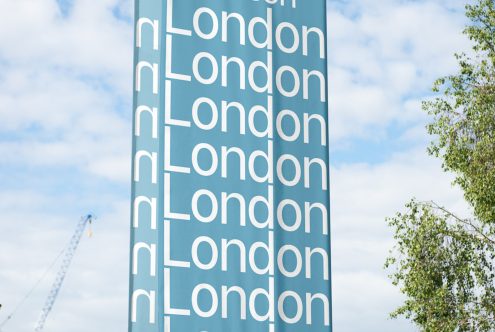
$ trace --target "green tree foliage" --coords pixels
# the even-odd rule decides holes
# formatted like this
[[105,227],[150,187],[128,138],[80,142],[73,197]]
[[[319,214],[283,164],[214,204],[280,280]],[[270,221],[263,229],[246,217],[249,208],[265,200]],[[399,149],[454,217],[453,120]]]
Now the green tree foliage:
[[402,306],[392,313],[392,317],[403,315],[413,321],[424,331],[438,332],[445,331],[495,331],[495,241],[487,235],[489,232],[473,221],[460,218],[432,202],[418,202],[414,200],[407,204],[407,212],[398,214],[389,220],[391,226],[395,228],[396,247],[386,264],[387,268],[393,266],[397,269],[391,276],[394,285],[400,286],[407,299]]
[[399,286],[406,297],[405,303],[392,313],[392,317],[404,316],[412,320],[424,331],[495,331],[495,0],[477,0],[474,4],[466,6],[467,17],[473,22],[463,31],[474,44],[472,55],[457,54],[460,73],[436,80],[433,90],[440,95],[434,100],[424,102],[423,107],[433,119],[426,129],[435,139],[429,148],[429,153],[443,160],[443,170],[455,174],[455,184],[461,187],[467,201],[473,208],[473,218],[462,218],[433,202],[420,202],[413,200],[406,205],[407,211],[387,220],[395,232],[396,244],[385,264],[387,268],[393,269],[391,277],[393,284]]

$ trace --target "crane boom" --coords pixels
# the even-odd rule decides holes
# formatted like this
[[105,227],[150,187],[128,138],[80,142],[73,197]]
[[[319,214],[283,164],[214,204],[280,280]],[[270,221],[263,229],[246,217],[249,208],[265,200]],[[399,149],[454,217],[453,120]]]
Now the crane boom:
[[85,228],[87,224],[93,221],[93,215],[87,215],[80,220],[74,233],[65,252],[64,257],[49,294],[46,300],[39,319],[34,330],[38,332],[42,331],[47,318],[56,300],[68,270]]

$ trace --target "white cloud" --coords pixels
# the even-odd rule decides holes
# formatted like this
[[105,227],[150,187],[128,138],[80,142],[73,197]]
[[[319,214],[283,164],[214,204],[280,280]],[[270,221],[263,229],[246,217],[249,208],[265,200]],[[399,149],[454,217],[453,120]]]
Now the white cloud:
[[[334,307],[334,331],[351,332],[363,331],[384,332],[412,332],[418,330],[403,320],[392,320],[387,318],[386,313],[393,309],[394,304],[398,304],[400,299],[384,278],[375,274],[364,271],[356,273],[340,273],[334,276],[334,303],[338,303],[338,307]],[[341,308],[346,308],[344,312],[340,313]],[[350,288],[353,292],[349,292]]]
[[[0,20],[5,28],[0,30],[0,43],[2,47],[2,57],[9,61],[13,67],[20,66],[34,68],[45,71],[50,67],[68,69],[72,73],[98,77],[120,93],[129,94],[131,88],[132,44],[132,29],[128,23],[118,19],[113,14],[113,8],[120,2],[116,0],[105,0],[99,1],[81,0],[75,1],[69,17],[63,18],[55,0],[20,0],[16,1],[2,0],[0,4],[3,8],[0,14]],[[122,8],[128,8],[128,5],[123,3]]]
[[[68,17],[62,17],[55,1],[47,0],[20,0],[16,1],[4,1],[6,10],[1,11],[0,20],[4,26],[11,26],[15,29],[0,29],[0,57],[3,61],[0,85],[0,130],[15,135],[18,139],[0,141],[0,153],[4,156],[2,163],[12,165],[18,164],[70,166],[107,179],[124,182],[128,180],[129,167],[128,156],[130,149],[130,102],[132,79],[132,31],[129,24],[113,16],[113,8],[120,2],[111,0],[94,2],[82,0],[75,1]],[[121,2],[122,8],[128,8],[128,2]]]
[[382,268],[389,251],[393,246],[392,234],[384,219],[403,209],[405,203],[415,196],[419,200],[433,200],[467,217],[470,212],[462,197],[460,190],[451,186],[452,176],[441,171],[440,163],[426,155],[423,147],[398,154],[385,162],[373,165],[367,164],[340,165],[332,169],[332,215],[334,311],[335,326],[337,331],[412,331],[417,330],[403,321],[389,321],[388,314],[400,305],[402,298],[397,290],[386,277],[387,273]]
[[[92,206],[101,214],[95,227],[95,238],[83,240],[47,327],[52,332],[62,332],[97,331],[120,332],[126,330],[127,309],[128,237],[128,196],[132,63],[131,0],[75,0],[67,15],[63,16],[55,0],[0,0],[0,181],[0,291],[3,308],[0,312],[0,321],[32,284],[70,236],[76,221],[73,216]],[[402,136],[391,138],[410,143],[423,141],[421,132],[424,116],[419,110],[419,104],[434,78],[447,73],[454,68],[452,53],[467,46],[460,33],[463,21],[459,1],[438,0],[434,1],[359,0],[347,2],[337,1],[330,6],[330,53],[331,127],[333,148],[358,138],[388,140],[387,127],[396,122],[407,127]],[[391,242],[383,217],[393,215],[412,195],[422,199],[434,199],[465,213],[460,193],[450,188],[450,178],[441,173],[438,163],[425,157],[423,146],[420,150],[407,150],[380,164],[340,164],[334,166],[332,176],[334,295],[335,327],[337,331],[406,331],[414,329],[407,323],[387,320],[387,313],[400,303],[401,297],[390,284],[381,268]],[[31,331],[52,280],[51,274],[4,331]]]
[[[129,211],[127,200],[129,196],[131,133],[130,127],[132,76],[132,28],[128,21],[132,1],[104,0],[100,1],[76,0],[66,17],[62,15],[55,0],[0,0],[0,125],[0,216],[0,289],[1,299],[0,322],[10,312],[72,235],[79,214],[86,213],[88,208],[96,210],[100,218],[94,226],[95,236],[91,239],[83,239],[54,310],[47,323],[47,330],[65,332],[70,325],[70,331],[126,331],[127,319]],[[54,277],[53,270],[2,331],[32,331]],[[122,19],[114,16],[116,5]]]
[[[83,237],[53,310],[46,323],[46,330],[65,332],[70,325],[70,332],[97,331],[126,331],[126,325],[128,278],[128,226],[127,201],[122,201],[107,207],[107,212],[99,216],[93,226],[94,232],[93,238]],[[3,223],[0,238],[0,290],[3,307],[0,313],[0,322],[11,312],[68,241],[75,227],[77,219],[72,220],[51,214],[42,215],[40,207],[26,206],[30,212],[30,216],[18,211],[11,214],[1,221],[17,221],[9,225]],[[58,262],[28,300],[19,309],[3,330],[25,332],[32,331],[40,313],[60,263],[60,259]],[[37,204],[57,204],[56,199],[49,203],[45,198],[38,201],[31,196],[32,201]]]
[[[448,8],[442,1],[370,1],[366,0],[343,4],[339,2],[330,5],[329,20],[330,64],[329,68],[330,80],[330,106],[333,121],[332,140],[339,145],[343,141],[360,137],[367,138],[383,134],[387,127],[397,121],[407,121],[413,124],[421,119],[421,115],[411,117],[411,113],[404,114],[408,100],[424,96],[430,88],[432,83],[437,77],[451,73],[456,65],[453,54],[469,47],[467,39],[460,34],[464,21],[463,15],[457,6]],[[422,113],[417,109],[416,114]]]

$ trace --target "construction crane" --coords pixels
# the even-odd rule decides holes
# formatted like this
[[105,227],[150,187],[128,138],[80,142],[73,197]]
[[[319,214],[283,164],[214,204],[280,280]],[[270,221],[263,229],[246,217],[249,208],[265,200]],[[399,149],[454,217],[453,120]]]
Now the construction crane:
[[80,220],[74,233],[67,247],[60,267],[48,296],[46,300],[39,319],[34,330],[38,332],[43,330],[47,318],[52,309],[67,273],[68,270],[75,253],[85,229],[87,225],[93,223],[94,217],[90,214]]

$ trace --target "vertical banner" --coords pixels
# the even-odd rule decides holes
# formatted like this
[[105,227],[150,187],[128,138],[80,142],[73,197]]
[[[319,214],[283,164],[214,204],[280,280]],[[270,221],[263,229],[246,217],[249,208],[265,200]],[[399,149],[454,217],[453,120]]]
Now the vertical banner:
[[332,330],[331,301],[327,85],[326,8],[325,0],[136,0],[134,86],[129,322],[130,332],[302,332],[328,332]]

